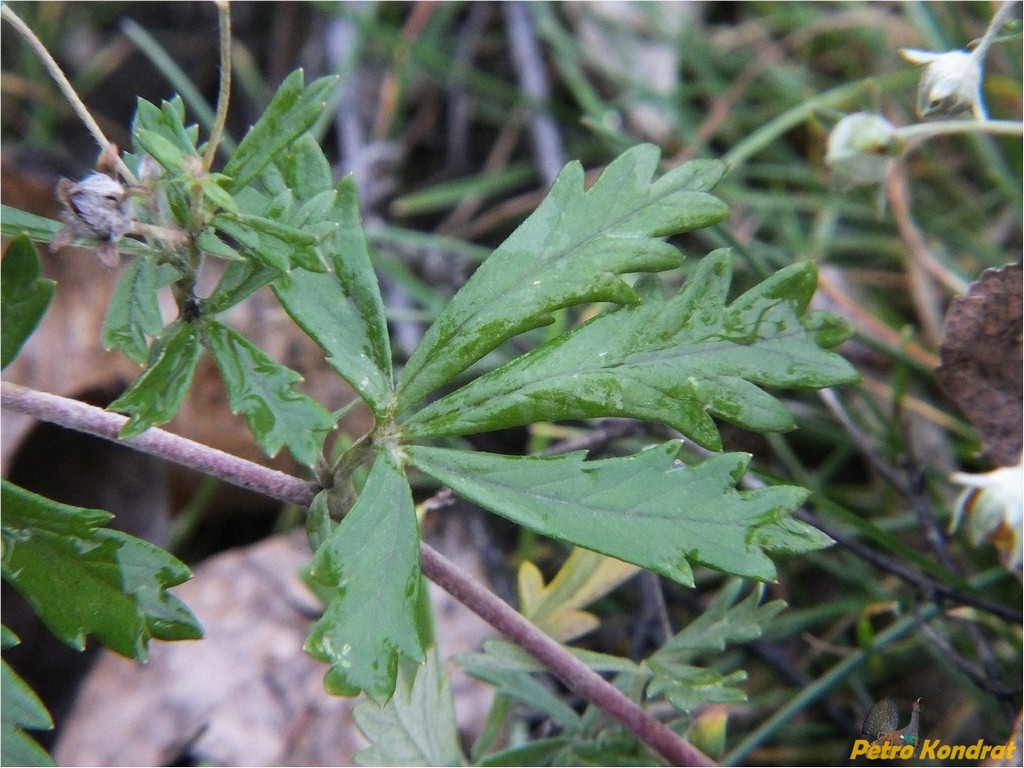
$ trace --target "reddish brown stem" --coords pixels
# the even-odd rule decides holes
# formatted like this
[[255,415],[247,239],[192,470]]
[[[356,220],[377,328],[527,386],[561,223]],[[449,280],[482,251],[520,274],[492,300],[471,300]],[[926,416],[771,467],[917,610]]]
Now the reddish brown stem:
[[[641,740],[672,764],[682,766],[712,766],[714,762],[573,656],[564,648],[435,549],[421,542],[421,561],[424,574],[503,634],[533,655],[573,691],[599,707],[624,725]],[[135,449],[203,472],[285,502],[308,506],[319,489],[316,485],[152,427],[139,436],[123,442]],[[78,401],[4,382],[0,388],[0,403],[3,407],[77,431],[115,441],[127,418]]]

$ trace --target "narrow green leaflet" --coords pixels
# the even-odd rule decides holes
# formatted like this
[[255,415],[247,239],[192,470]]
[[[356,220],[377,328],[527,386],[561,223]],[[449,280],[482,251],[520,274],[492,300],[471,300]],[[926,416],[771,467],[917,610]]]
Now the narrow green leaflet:
[[457,766],[467,765],[459,744],[458,731],[450,682],[440,662],[437,651],[433,649],[427,653],[426,662],[418,669],[411,683],[404,667],[400,670],[394,696],[383,707],[369,701],[358,704],[353,711],[353,719],[371,746],[355,754],[356,765],[379,766]]
[[304,647],[314,657],[332,665],[324,680],[328,690],[337,695],[355,695],[364,690],[379,703],[386,702],[395,691],[400,655],[421,662],[425,658],[414,617],[421,582],[419,562],[419,536],[410,487],[401,469],[387,451],[380,451],[356,504],[315,554],[309,578],[323,588],[337,590],[321,619],[313,626]]
[[463,497],[534,531],[647,568],[687,585],[694,584],[690,563],[698,563],[727,572],[764,581],[775,579],[775,568],[765,551],[777,544],[776,529],[783,524],[792,535],[796,552],[825,547],[831,540],[816,530],[789,517],[807,495],[807,490],[784,486],[739,492],[735,487],[751,458],[746,454],[722,454],[690,467],[675,461],[680,442],[672,441],[628,457],[584,462],[584,451],[556,457],[511,457],[413,445],[405,449],[416,466]]
[[10,242],[4,254],[0,271],[0,350],[0,368],[5,368],[15,357],[42,319],[56,290],[56,282],[40,278],[41,266],[37,250],[27,235],[20,235]]
[[149,351],[147,336],[156,337],[164,328],[157,297],[159,289],[171,284],[179,277],[179,272],[169,264],[158,265],[148,258],[132,259],[125,268],[112,296],[102,331],[102,341],[106,349],[121,349],[129,359],[141,365],[146,362]]
[[267,108],[257,122],[251,127],[222,171],[233,180],[227,187],[229,192],[237,192],[246,187],[273,160],[275,156],[307,132],[321,114],[330,93],[338,81],[338,76],[324,77],[312,83],[307,87],[303,87],[303,72],[300,68],[288,76],[281,84]]
[[276,282],[273,288],[281,304],[292,318],[327,354],[327,361],[367,402],[376,415],[383,416],[392,403],[392,373],[391,354],[383,303],[370,259],[368,247],[359,216],[358,202],[353,179],[348,177],[339,182],[337,198],[332,214],[341,225],[331,244],[334,271],[332,275],[313,274],[297,268]]
[[[282,274],[280,270],[254,260],[233,261],[224,272],[215,290],[202,305],[206,314],[215,314],[230,308],[270,283]],[[211,232],[211,237],[215,237],[210,229],[203,232]]]
[[[184,157],[198,154],[196,144],[198,137],[198,125],[185,126],[186,113],[184,103],[179,95],[168,101],[163,101],[159,107],[144,99],[138,99],[132,126],[132,133],[136,148],[146,151],[169,170],[181,170]],[[148,140],[155,138],[155,146]]]
[[0,235],[13,238],[25,234],[34,242],[50,242],[55,236],[62,226],[60,222],[44,217],[29,213],[7,205],[0,205]]
[[727,305],[726,300],[731,278],[731,258],[725,249],[707,255],[679,293],[667,300],[651,293],[638,305],[615,308],[463,387],[413,415],[403,430],[411,438],[480,432],[536,422],[606,416],[630,417],[669,424],[708,449],[719,450],[722,444],[712,415],[756,431],[781,431],[794,427],[787,408],[761,387],[823,387],[856,380],[857,371],[839,355],[827,350],[846,336],[836,319],[823,313],[805,312],[816,285],[816,271],[810,262],[788,266]]
[[678,250],[660,239],[666,235],[702,228],[723,220],[729,214],[726,204],[707,193],[722,176],[724,165],[711,161],[695,161],[676,168],[652,183],[659,159],[659,149],[649,144],[631,148],[610,164],[590,190],[584,191],[584,171],[578,162],[565,167],[536,211],[481,265],[429,329],[404,370],[399,383],[401,411],[406,409],[465,369],[507,339],[548,322],[554,309],[597,300],[633,305],[639,298],[619,276],[624,273],[660,271],[678,266],[684,258]]
[[193,324],[178,322],[167,327],[151,349],[149,365],[137,380],[120,396],[108,406],[108,410],[130,414],[130,419],[120,431],[120,436],[125,439],[137,436],[150,427],[166,423],[176,414],[187,391],[202,353],[202,347]]
[[727,644],[748,642],[760,636],[765,628],[786,605],[780,599],[759,606],[762,589],[755,590],[742,601],[737,603],[744,585],[737,579],[726,584],[707,609],[645,662],[653,676],[648,688],[648,697],[663,696],[679,710],[689,711],[705,703],[724,703],[746,700],[745,692],[733,686],[747,677],[741,670],[725,675],[712,669],[695,666],[689,663],[706,654],[722,652]]
[[[53,722],[46,708],[32,689],[5,661],[0,661],[0,766],[52,766],[54,762],[44,749],[23,730],[49,730],[53,728]],[[18,638],[7,627],[3,627],[3,649],[19,644]]]
[[4,481],[2,488],[3,578],[22,594],[53,634],[76,649],[84,649],[87,634],[94,634],[104,645],[126,656],[144,661],[150,638],[169,640],[201,638],[203,630],[186,606],[165,590],[187,580],[191,575],[187,567],[158,547],[123,533],[102,527],[112,516],[100,510],[83,509],[53,502]]
[[303,379],[298,373],[275,362],[238,332],[219,322],[212,321],[203,325],[204,337],[213,354],[225,384],[232,413],[243,413],[251,430],[262,450],[273,458],[286,445],[296,459],[307,466],[312,466],[320,455],[324,439],[334,425],[333,417],[323,406],[308,396],[294,389],[294,385]]

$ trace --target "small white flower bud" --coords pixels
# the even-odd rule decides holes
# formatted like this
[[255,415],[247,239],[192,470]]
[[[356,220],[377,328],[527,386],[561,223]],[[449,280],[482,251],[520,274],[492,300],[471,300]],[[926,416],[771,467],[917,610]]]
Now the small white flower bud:
[[876,184],[884,180],[886,167],[890,157],[898,150],[895,127],[881,116],[864,113],[854,113],[843,118],[835,125],[829,136],[825,162],[838,178],[854,186]]
[[917,111],[921,118],[933,115],[950,116],[970,111],[979,119],[985,119],[985,112],[981,96],[982,66],[979,58],[973,54],[960,50],[938,53],[914,49],[900,49],[904,58],[914,63],[926,65],[919,85]]

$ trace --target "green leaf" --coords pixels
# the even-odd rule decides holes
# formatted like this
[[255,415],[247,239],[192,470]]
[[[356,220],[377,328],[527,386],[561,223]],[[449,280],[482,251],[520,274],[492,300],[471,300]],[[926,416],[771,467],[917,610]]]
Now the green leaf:
[[210,315],[221,312],[235,305],[281,276],[282,272],[274,267],[267,266],[259,262],[246,260],[246,261],[231,263],[224,272],[214,291],[203,304],[204,313]]
[[27,235],[21,235],[12,240],[5,251],[0,269],[0,348],[0,368],[5,368],[15,357],[42,319],[56,290],[56,282],[40,278],[41,266],[36,248]]
[[741,580],[731,580],[719,593],[707,609],[645,662],[654,677],[648,687],[648,697],[663,696],[679,710],[689,711],[705,703],[726,703],[746,700],[745,692],[733,686],[747,677],[739,670],[726,676],[712,669],[693,666],[690,662],[706,654],[720,654],[728,644],[747,642],[761,636],[764,629],[786,605],[780,599],[759,606],[764,589],[755,589],[742,602],[736,603],[743,588]]
[[223,170],[224,174],[232,179],[227,188],[229,192],[237,192],[250,184],[275,157],[279,153],[287,148],[307,131],[321,115],[328,96],[338,81],[338,76],[324,77],[312,83],[307,87],[303,88],[303,72],[300,68],[287,77],[281,84],[271,102],[258,120],[247,133]]
[[156,337],[164,327],[157,296],[159,289],[171,284],[181,275],[171,264],[158,265],[149,259],[140,258],[130,261],[125,268],[112,296],[102,330],[102,341],[107,350],[120,348],[128,358],[140,365],[145,364],[149,351],[149,344],[146,337]]
[[495,686],[499,695],[515,700],[572,730],[579,729],[581,720],[576,711],[530,673],[544,670],[525,667],[518,657],[506,655],[507,645],[496,644],[485,641],[483,653],[458,654],[457,662],[467,674]]
[[185,169],[186,157],[195,155],[194,149],[190,154],[185,152],[162,134],[154,130],[138,129],[134,134],[135,146],[150,155],[165,169],[174,175],[180,173]]
[[291,257],[294,249],[272,236],[262,235],[246,223],[238,220],[234,215],[217,214],[211,222],[212,226],[238,242],[241,250],[246,256],[276,270],[282,274],[291,268]]
[[242,255],[234,248],[226,243],[217,236],[213,228],[209,227],[202,230],[195,239],[195,243],[198,248],[206,253],[234,262],[249,262],[248,258]]
[[0,232],[3,236],[14,238],[20,235],[26,235],[34,242],[42,242],[49,243],[56,235],[62,226],[60,222],[44,217],[29,213],[7,205],[0,205]]
[[401,410],[409,407],[511,337],[550,322],[550,313],[559,308],[599,300],[631,305],[639,300],[631,288],[618,276],[624,273],[660,271],[678,266],[684,257],[660,237],[709,226],[727,217],[728,207],[706,192],[722,177],[723,165],[710,161],[694,161],[673,170],[652,184],[659,157],[658,148],[643,144],[626,152],[608,166],[590,190],[583,190],[584,173],[578,162],[566,166],[537,210],[481,265],[429,329],[404,370],[399,383]]
[[304,647],[314,657],[332,665],[324,680],[328,690],[337,695],[355,695],[362,689],[378,702],[385,702],[394,694],[400,655],[422,663],[424,656],[414,617],[421,581],[420,577],[418,529],[410,488],[402,471],[387,451],[380,451],[357,502],[315,554],[310,571],[310,579],[325,588],[337,590],[321,619],[313,626]]
[[[4,661],[0,661],[0,766],[54,765],[53,760],[23,729],[40,730],[49,730],[53,728],[53,722],[47,709],[29,685]],[[4,649],[18,643],[17,637],[4,626]]]
[[195,124],[185,127],[186,116],[184,103],[180,96],[176,96],[169,101],[162,101],[160,108],[144,99],[139,98],[132,126],[132,134],[137,155],[140,150],[153,156],[162,166],[171,171],[179,171],[183,168],[184,157],[197,155],[196,141],[198,136],[198,128]]
[[109,411],[128,413],[131,418],[120,430],[120,438],[127,439],[137,436],[150,427],[166,423],[176,414],[187,391],[202,353],[202,347],[193,325],[189,323],[176,322],[166,328],[152,348],[148,367],[124,393],[108,406]]
[[698,563],[727,572],[766,581],[775,579],[775,569],[765,550],[778,544],[778,526],[803,526],[808,541],[824,547],[831,540],[808,526],[792,521],[789,516],[808,494],[806,490],[784,486],[739,492],[734,488],[751,458],[746,454],[722,454],[690,467],[675,462],[680,442],[672,441],[628,457],[584,462],[584,451],[556,457],[509,457],[413,445],[405,449],[416,466],[463,497],[538,532],[654,571],[687,585],[694,584],[690,563]]
[[383,303],[371,262],[368,247],[359,216],[358,202],[352,177],[340,181],[333,216],[342,224],[332,244],[333,274],[316,274],[296,269],[276,282],[273,288],[281,304],[292,318],[327,354],[327,361],[360,395],[380,418],[393,406],[391,354]]
[[294,371],[275,362],[238,332],[214,320],[204,325],[204,336],[214,356],[225,384],[232,413],[243,413],[251,430],[262,450],[269,456],[274,457],[286,445],[296,460],[311,467],[320,456],[324,438],[335,425],[332,416],[323,406],[308,396],[294,389],[294,384],[302,381],[302,377]]
[[12,723],[0,722],[0,765],[7,766],[51,766],[55,765],[51,756],[36,742],[21,729]]
[[460,747],[450,682],[434,649],[427,653],[426,662],[419,668],[411,685],[404,667],[399,672],[395,694],[386,705],[381,706],[369,701],[358,704],[353,711],[353,719],[371,746],[355,754],[356,765],[383,766],[462,766],[467,764]]
[[[548,672],[547,668],[520,646],[513,642],[494,638],[489,638],[482,641],[483,653],[456,654],[450,658],[461,667],[465,661],[479,668],[488,668],[514,670],[530,673],[539,673]],[[607,673],[638,674],[644,671],[639,665],[625,658],[566,645],[566,650],[596,672]]]
[[[819,332],[826,315],[804,312],[816,286],[816,271],[809,261],[787,267],[726,305],[732,262],[727,251],[719,249],[704,259],[679,293],[668,300],[648,294],[640,305],[615,308],[476,380],[414,414],[403,431],[413,437],[465,434],[536,422],[606,416],[630,417],[668,424],[708,449],[719,450],[722,443],[711,415],[756,431],[779,431],[793,428],[792,417],[784,405],[764,391],[762,387],[823,387],[857,380],[857,371],[840,356],[819,347]],[[830,330],[823,335],[831,342],[839,338]]]
[[165,590],[190,578],[189,569],[158,547],[123,533],[102,527],[112,516],[100,510],[83,509],[53,502],[4,481],[2,492],[3,577],[23,595],[53,634],[79,651],[85,647],[86,634],[92,633],[105,645],[118,653],[143,661],[147,656],[149,639],[196,639],[202,636],[202,628],[185,605]]

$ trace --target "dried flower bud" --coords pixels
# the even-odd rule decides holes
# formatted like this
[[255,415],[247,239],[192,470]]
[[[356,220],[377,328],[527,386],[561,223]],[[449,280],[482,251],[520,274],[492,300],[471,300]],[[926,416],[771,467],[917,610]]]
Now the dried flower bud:
[[1022,527],[1024,523],[1024,466],[1019,464],[1013,467],[1002,467],[991,472],[979,474],[955,473],[950,477],[954,482],[967,486],[959,498],[950,525],[951,532],[955,530],[964,516],[968,518],[967,527],[968,537],[976,546],[987,540],[993,543],[998,550],[1001,562],[1010,572],[1020,570],[1022,563]]
[[880,116],[866,113],[855,113],[844,117],[835,125],[829,137],[825,161],[828,166],[841,180],[853,185],[864,185],[877,184],[884,180],[886,166],[889,160],[897,151],[896,131],[892,124]]
[[101,242],[97,252],[101,261],[108,266],[116,266],[118,262],[116,242],[120,237],[131,230],[134,222],[134,207],[130,198],[130,190],[108,174],[96,172],[77,183],[65,178],[60,180],[57,187],[57,196],[64,208],[63,218],[66,224],[51,243],[51,251],[55,252],[81,238],[95,239]]
[[926,65],[919,85],[917,110],[920,117],[956,115],[970,111],[980,120],[986,117],[981,95],[982,68],[980,58],[963,50],[938,53],[914,49],[901,49],[901,54],[910,62]]

